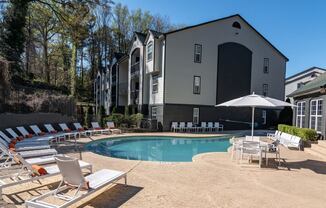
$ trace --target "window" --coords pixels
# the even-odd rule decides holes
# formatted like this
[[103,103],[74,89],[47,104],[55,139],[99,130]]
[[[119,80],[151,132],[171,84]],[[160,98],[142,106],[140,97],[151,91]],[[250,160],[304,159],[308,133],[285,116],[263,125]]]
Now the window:
[[196,94],[200,94],[201,88],[201,77],[199,76],[194,76],[193,87],[193,93]]
[[305,102],[298,102],[297,105],[297,111],[296,122],[296,126],[300,128],[304,128],[305,126]]
[[268,84],[263,84],[263,96],[267,96],[268,94]]
[[151,110],[151,118],[153,119],[157,119],[157,107],[152,107]]
[[322,110],[323,100],[319,99],[317,100],[312,100],[310,103],[310,127],[311,129],[315,129],[318,132],[322,131],[321,130],[322,114]]
[[147,62],[152,61],[153,53],[153,42],[152,41],[148,43],[147,50]]
[[154,94],[158,92],[158,75],[153,75],[152,78],[152,93]]
[[266,110],[262,110],[262,113],[263,123],[261,124],[265,125],[267,120],[267,114]]
[[269,73],[269,58],[264,58],[264,62],[263,71],[265,74]]
[[297,89],[298,89],[304,85],[304,83],[300,82],[301,83],[297,83]]
[[195,125],[199,124],[199,108],[193,108],[193,122]]
[[241,29],[241,27],[240,23],[236,21],[236,23],[235,21],[232,25],[232,27],[239,29]]
[[194,51],[194,62],[197,63],[201,63],[202,55],[202,45],[198,44],[195,44]]

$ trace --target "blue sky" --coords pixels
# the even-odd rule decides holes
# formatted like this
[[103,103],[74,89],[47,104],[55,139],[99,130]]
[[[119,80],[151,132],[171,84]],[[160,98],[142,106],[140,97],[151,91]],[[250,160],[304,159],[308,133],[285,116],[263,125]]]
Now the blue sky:
[[312,66],[316,66],[326,68],[326,1],[322,0],[240,0],[160,0],[115,0],[129,7],[132,10],[139,8],[143,10],[147,10],[154,14],[160,14],[169,17],[170,21],[175,24],[182,24],[191,25],[239,13],[242,16],[284,54],[291,60],[287,64],[287,76],[299,72]]

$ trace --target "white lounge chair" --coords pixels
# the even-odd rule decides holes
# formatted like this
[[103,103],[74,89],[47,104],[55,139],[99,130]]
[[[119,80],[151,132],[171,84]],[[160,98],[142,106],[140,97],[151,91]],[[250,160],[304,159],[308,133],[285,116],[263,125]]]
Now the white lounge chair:
[[[78,164],[78,160],[70,158],[64,157],[57,157],[56,160],[62,176],[62,180],[56,190],[46,193],[42,195],[26,201],[26,207],[48,208],[50,207],[63,208],[67,207],[99,190],[112,183],[123,178],[125,179],[125,185],[127,182],[127,177],[126,173],[118,171],[106,169],[103,169],[94,173],[84,177]],[[63,202],[59,205],[50,204],[44,200],[50,197],[55,198]],[[72,196],[65,193],[69,190],[72,190],[75,189],[75,192]],[[82,192],[81,189],[86,189],[86,191]]]
[[[58,166],[59,165],[53,165],[41,167],[47,172],[44,174],[35,174],[35,170],[32,165],[28,163],[18,154],[16,157],[17,157],[22,164],[22,165],[18,172],[13,174],[6,175],[0,176],[0,198],[2,198],[3,189],[8,187],[15,186],[21,184],[38,180],[58,175],[60,174],[60,170]],[[80,166],[78,167],[81,169],[88,169],[91,173],[92,171],[92,165],[83,161],[76,159],[76,164]]]
[[15,143],[14,140],[12,140],[8,137],[1,131],[0,132],[0,142],[8,148],[14,148],[16,152],[17,151],[23,151],[32,150],[45,149],[49,149],[50,147],[50,145],[37,145],[34,143],[27,143],[20,145],[20,142],[22,141],[15,141],[19,143],[13,144],[14,147],[10,147],[11,145],[11,143]]
[[65,132],[69,139],[71,139],[72,136],[76,141],[77,137],[80,138],[80,134],[81,136],[80,132],[76,131],[72,131],[67,125],[68,124],[62,123],[59,124],[59,125],[63,132]]
[[42,141],[32,139],[30,138],[31,139],[26,139],[22,136],[18,136],[15,131],[12,130],[14,129],[8,128],[6,130],[11,136],[12,137],[11,140],[15,139],[19,140],[23,140],[19,142],[16,145],[16,147],[25,146],[38,146],[49,145],[49,142],[46,140],[40,140]]
[[92,130],[100,132],[102,134],[110,134],[111,131],[109,129],[105,129],[100,126],[98,122],[91,122]]
[[114,122],[110,121],[108,121],[107,124],[108,129],[113,133],[116,133],[121,134],[122,132],[120,129],[116,128]]
[[34,136],[34,135],[29,133],[23,126],[19,126],[21,127],[16,127],[19,132],[27,139],[25,140],[41,141],[46,141],[50,143],[55,142],[56,142],[56,138],[53,136]]
[[[13,165],[17,165],[17,162],[19,163],[21,162],[17,161],[17,156],[19,153],[20,152],[13,152],[9,150],[3,145],[0,144],[0,150],[2,153],[1,158],[3,158],[3,156],[7,156],[6,157],[0,164],[0,168],[8,168],[12,166]],[[41,165],[45,164],[54,163],[55,161],[54,156],[52,155],[48,155],[46,156],[42,156],[33,158],[29,158],[25,159],[26,162],[32,165],[36,164]]]
[[180,130],[180,131],[184,132],[186,130],[186,126],[185,122],[180,122],[179,126]]
[[280,138],[280,137],[282,133],[281,131],[276,130],[275,133],[267,133],[267,137],[270,139],[274,140],[274,141]]
[[30,125],[29,127],[31,128],[35,135],[42,136],[46,135],[46,132],[41,131],[41,129],[36,125]]
[[[58,152],[54,149],[37,149],[39,150],[34,150],[22,151],[18,152],[22,157],[26,158],[30,157],[34,157],[50,155],[56,155],[57,153]],[[17,151],[13,151],[9,149],[7,148],[9,147],[7,147],[1,143],[0,143],[3,147],[8,149],[8,151],[16,152]]]
[[86,137],[90,136],[95,132],[92,130],[86,130],[82,127],[80,123],[76,122],[77,123],[73,123],[74,126],[76,130],[80,132],[80,134],[85,136]]
[[208,122],[208,126],[207,127],[210,132],[214,131],[215,129],[214,125],[213,127],[213,122]]

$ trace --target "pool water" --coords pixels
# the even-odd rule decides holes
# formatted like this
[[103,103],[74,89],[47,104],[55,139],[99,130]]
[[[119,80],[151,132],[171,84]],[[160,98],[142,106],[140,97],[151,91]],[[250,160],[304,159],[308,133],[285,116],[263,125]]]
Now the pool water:
[[174,162],[191,162],[194,155],[207,152],[226,152],[230,145],[229,138],[222,137],[196,138],[173,137],[159,136],[144,136],[138,137],[123,137],[112,139],[107,139],[91,142],[86,145],[86,149],[95,153],[107,156],[124,159],[135,160],[155,161]]

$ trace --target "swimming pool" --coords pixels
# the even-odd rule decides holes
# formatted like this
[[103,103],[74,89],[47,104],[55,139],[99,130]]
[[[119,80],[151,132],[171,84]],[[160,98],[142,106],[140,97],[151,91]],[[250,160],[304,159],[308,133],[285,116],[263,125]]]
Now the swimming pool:
[[132,136],[128,137],[122,137],[99,140],[88,143],[85,147],[86,149],[95,153],[107,156],[124,159],[135,160],[155,161],[174,162],[191,162],[194,155],[206,152],[226,152],[230,145],[229,138],[224,137],[194,138],[179,137],[157,136]]

